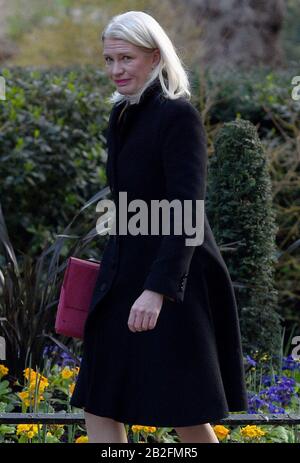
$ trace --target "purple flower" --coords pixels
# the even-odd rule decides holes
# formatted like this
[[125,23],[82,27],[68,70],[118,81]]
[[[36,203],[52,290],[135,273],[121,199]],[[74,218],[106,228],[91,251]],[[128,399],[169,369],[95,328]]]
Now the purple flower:
[[269,412],[272,413],[277,414],[275,413],[281,414],[285,414],[286,412],[284,408],[280,407],[277,406],[273,404],[269,404],[268,409]]
[[257,363],[257,362],[248,355],[246,357],[247,364],[250,366],[255,367]]
[[292,355],[287,356],[289,357],[283,357],[282,362],[282,370],[288,370],[292,371],[296,370],[300,370],[300,362],[294,359],[293,359]]
[[[44,350],[44,356],[55,358],[55,363],[58,365],[62,367],[69,366],[75,366],[75,360],[67,353],[61,349],[57,346],[53,346],[49,345]],[[81,358],[78,359],[81,360]]]
[[296,382],[293,378],[289,378],[285,376],[281,376],[275,375],[274,377],[268,376],[264,377],[263,384],[268,387],[259,393],[270,402],[277,402],[283,405],[289,405],[291,401],[292,397],[295,393]]
[[264,408],[262,407],[267,407],[268,405],[268,403],[264,400],[261,398],[260,398],[258,394],[253,394],[251,397],[251,393],[248,393],[248,413],[255,413],[259,410]]
[[263,376],[263,383],[265,388],[256,393],[249,393],[248,396],[249,413],[262,412],[281,413],[285,413],[284,406],[289,406],[294,395],[298,396],[295,391],[296,381],[292,378],[285,376],[274,375],[274,376],[269,375],[267,376]]

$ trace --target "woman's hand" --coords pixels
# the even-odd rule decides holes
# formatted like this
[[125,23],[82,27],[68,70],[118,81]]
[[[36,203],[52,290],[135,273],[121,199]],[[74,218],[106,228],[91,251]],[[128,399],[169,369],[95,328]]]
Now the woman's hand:
[[144,290],[142,294],[139,297],[134,303],[131,308],[130,314],[128,320],[128,325],[130,330],[134,332],[139,331],[144,331],[153,329],[156,325],[157,321],[163,302],[164,295],[153,291],[148,290]]

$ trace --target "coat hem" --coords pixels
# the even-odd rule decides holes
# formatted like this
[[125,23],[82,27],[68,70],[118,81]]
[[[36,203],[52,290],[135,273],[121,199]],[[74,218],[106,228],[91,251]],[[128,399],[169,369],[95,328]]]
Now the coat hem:
[[215,424],[219,422],[219,420],[229,417],[229,412],[224,412],[220,414],[207,416],[206,417],[200,416],[199,418],[192,420],[187,420],[183,422],[177,420],[176,424],[168,422],[168,423],[161,421],[159,422],[151,420],[147,420],[133,417],[129,418],[113,413],[98,409],[96,410],[89,407],[79,405],[71,404],[73,406],[77,408],[81,408],[88,413],[98,416],[109,418],[124,424],[137,425],[161,427],[169,427],[173,428],[178,427],[183,427],[194,426],[207,423],[213,423]]

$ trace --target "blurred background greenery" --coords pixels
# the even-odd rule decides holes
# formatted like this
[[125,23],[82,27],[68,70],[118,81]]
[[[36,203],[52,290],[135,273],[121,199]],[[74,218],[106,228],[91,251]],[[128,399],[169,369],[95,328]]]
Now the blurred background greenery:
[[[266,61],[278,63],[277,56],[267,58],[268,51],[277,51],[285,65],[300,63],[300,24],[298,19],[300,8],[299,0],[269,0],[265,2],[250,1],[248,10],[243,6],[237,6],[239,2],[212,0],[208,2],[201,0],[39,0],[0,0],[0,61],[3,65],[42,66],[66,66],[74,64],[84,65],[88,63],[102,66],[101,49],[99,38],[100,32],[111,16],[130,10],[140,10],[148,12],[158,19],[178,48],[188,66],[198,65],[205,53],[202,49],[205,38],[209,36],[209,42],[217,41],[225,43],[233,42],[235,37],[241,41],[245,33],[249,32],[248,47],[243,49],[243,58],[245,62],[250,58],[252,52]],[[227,54],[226,60],[230,60],[234,54],[232,48],[232,53]],[[211,62],[218,58],[216,53],[211,58]],[[281,41],[276,49],[277,43],[278,37]],[[264,47],[267,53],[261,52]]]

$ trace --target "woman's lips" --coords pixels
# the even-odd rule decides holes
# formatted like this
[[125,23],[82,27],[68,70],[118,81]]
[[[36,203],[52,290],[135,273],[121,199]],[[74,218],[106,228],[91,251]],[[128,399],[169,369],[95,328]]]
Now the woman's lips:
[[127,84],[125,83],[129,82],[130,79],[125,79],[127,80],[120,80],[116,81],[115,80],[116,84],[120,85]]

